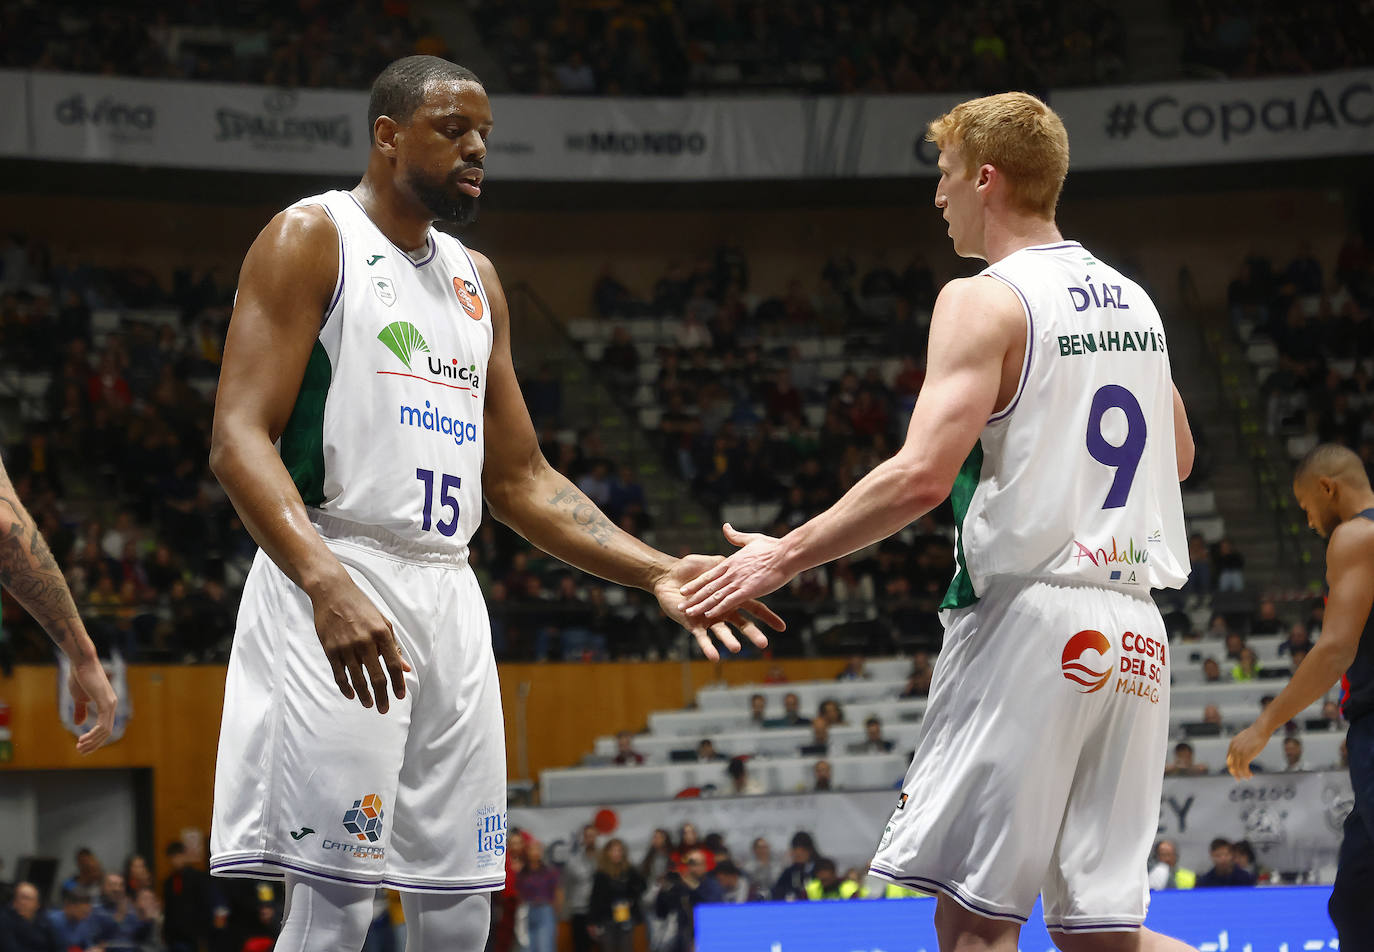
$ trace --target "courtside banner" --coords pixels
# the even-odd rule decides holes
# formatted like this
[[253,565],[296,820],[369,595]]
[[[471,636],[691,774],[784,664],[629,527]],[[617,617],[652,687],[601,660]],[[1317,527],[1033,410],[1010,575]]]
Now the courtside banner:
[[28,74],[20,71],[0,70],[0,122],[0,155],[13,156],[23,156],[28,155],[29,125],[27,81]]
[[[770,841],[775,859],[784,856],[791,836],[800,829],[812,833],[822,853],[834,859],[841,869],[867,864],[898,801],[896,790],[689,799],[589,806],[510,809],[510,822],[544,842],[559,862],[587,823],[595,824],[605,835],[622,837],[633,856],[641,856],[656,827],[676,832],[685,822],[696,825],[701,834],[720,831],[733,850],[747,859],[750,845],[759,835]],[[1348,773],[1335,771],[1256,774],[1252,780],[1236,782],[1229,775],[1165,779],[1158,835],[1178,842],[1181,865],[1200,873],[1211,867],[1208,846],[1214,837],[1249,840],[1262,866],[1278,870],[1311,873],[1328,882],[1333,874],[1345,819],[1354,803]]]
[[1073,169],[1117,169],[1352,155],[1374,153],[1374,69],[1262,80],[1199,82],[1061,91],[1052,95],[1052,104],[1063,119],[1069,134]]
[[[933,923],[934,898],[873,901],[843,901],[700,906],[695,910],[697,952],[938,952],[939,947]],[[1282,886],[1274,887],[1205,889],[1153,893],[1145,925],[1183,941],[1202,952],[1294,952],[1339,949],[1336,932],[1325,910],[1331,888],[1319,886]],[[1039,901],[1020,932],[1018,946],[1021,952],[1058,952],[1045,926]]]
[[755,179],[802,179],[805,135],[802,100],[793,96],[765,99],[638,99],[495,96],[491,99],[495,128],[489,142],[488,167],[493,178],[563,181],[697,181]]
[[278,89],[246,85],[109,78],[73,74],[31,73],[30,104],[33,130],[32,153],[36,158],[192,168],[313,173],[360,173],[367,161],[366,95],[354,92]]

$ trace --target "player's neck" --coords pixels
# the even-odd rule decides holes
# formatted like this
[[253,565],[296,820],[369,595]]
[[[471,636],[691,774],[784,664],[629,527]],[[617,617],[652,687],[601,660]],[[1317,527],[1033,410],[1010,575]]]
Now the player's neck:
[[378,184],[378,178],[370,173],[364,177],[351,193],[378,229],[397,247],[409,252],[425,247],[433,219],[425,208],[412,201],[407,201],[388,179]]
[[1374,508],[1374,491],[1362,491],[1351,495],[1348,499],[1342,498],[1339,513],[1342,522],[1349,521],[1365,511]]
[[1062,236],[1055,222],[1037,216],[1017,215],[1004,215],[988,218],[985,230],[986,261],[991,265],[1026,247],[1056,243],[1062,240]]

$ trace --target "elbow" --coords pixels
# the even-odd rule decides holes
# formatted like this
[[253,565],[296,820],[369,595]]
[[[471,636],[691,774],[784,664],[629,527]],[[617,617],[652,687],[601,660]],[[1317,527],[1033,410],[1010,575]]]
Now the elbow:
[[1195,460],[1195,444],[1190,434],[1185,434],[1178,442],[1176,449],[1176,459],[1179,482],[1185,481],[1191,474]]
[[922,462],[917,462],[906,467],[904,482],[907,488],[905,497],[911,521],[937,507],[950,495],[952,479],[934,471]]

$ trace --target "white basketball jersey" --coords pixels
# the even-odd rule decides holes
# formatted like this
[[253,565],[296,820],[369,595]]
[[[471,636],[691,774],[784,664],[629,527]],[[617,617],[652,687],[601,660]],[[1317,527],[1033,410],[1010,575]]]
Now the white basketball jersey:
[[483,413],[487,365],[494,337],[489,302],[471,257],[457,239],[431,228],[424,255],[414,258],[390,242],[348,191],[332,191],[296,202],[297,206],[322,205],[339,231],[340,257],[338,281],[292,413],[279,442],[280,453],[306,505],[356,523],[383,529],[406,541],[439,549],[464,548],[479,524],[482,500],[481,477],[484,456]]
[[941,608],[971,605],[995,576],[1062,578],[1140,593],[1183,585],[1190,571],[1177,468],[1170,365],[1160,315],[1142,288],[1074,242],[1066,241],[1019,250],[981,272],[1013,289],[1026,311],[1026,352],[1021,382],[1011,403],[988,421],[950,493],[956,519],[956,573]]

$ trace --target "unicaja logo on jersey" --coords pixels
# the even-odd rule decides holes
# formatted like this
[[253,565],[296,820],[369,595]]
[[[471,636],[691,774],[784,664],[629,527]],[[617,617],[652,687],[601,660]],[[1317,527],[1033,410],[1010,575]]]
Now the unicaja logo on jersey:
[[405,321],[399,321],[386,325],[377,337],[403,364],[407,370],[412,370],[412,359],[416,353],[431,353],[428,344],[415,326]]
[[[1061,667],[1064,678],[1080,686],[1079,693],[1093,693],[1104,687],[1112,675],[1113,665],[1106,662],[1106,656],[1111,649],[1111,643],[1105,635],[1095,630],[1083,630],[1071,637],[1064,647],[1061,659]],[[1099,657],[1103,669],[1099,670],[1082,659],[1090,652],[1095,652]]]

